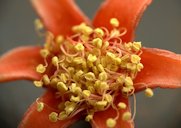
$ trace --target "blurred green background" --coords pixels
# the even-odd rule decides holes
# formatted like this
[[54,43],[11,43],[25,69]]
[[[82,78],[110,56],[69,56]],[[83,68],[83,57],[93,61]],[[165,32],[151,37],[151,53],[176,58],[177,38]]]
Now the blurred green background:
[[[155,47],[169,50],[173,51],[177,53],[181,53],[181,0],[155,0],[145,13],[141,21],[137,30],[136,36],[136,40],[142,41],[143,45],[147,47]],[[32,7],[29,0],[0,0],[0,55],[12,48],[23,45],[34,45],[42,43],[40,39],[36,34],[34,30],[33,21],[37,16]],[[146,98],[143,93],[137,94],[137,112],[136,116],[135,123],[136,128],[181,128],[181,89],[172,90],[166,89],[155,89],[155,96],[152,98]],[[18,82],[0,83],[0,128],[13,128],[17,127],[24,113],[30,104],[39,96],[43,93],[43,90],[35,88],[31,82],[23,81],[16,81]],[[96,10],[100,4],[104,0],[76,0],[82,10],[91,18],[92,18]],[[89,124],[82,121],[80,121],[70,128],[90,128]]]

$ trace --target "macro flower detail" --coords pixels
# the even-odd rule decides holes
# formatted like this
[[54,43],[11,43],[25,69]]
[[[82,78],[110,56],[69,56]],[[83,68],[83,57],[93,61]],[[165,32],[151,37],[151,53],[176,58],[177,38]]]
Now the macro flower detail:
[[47,90],[45,94],[37,99],[29,108],[19,126],[21,128],[35,128],[40,127],[63,128],[67,127],[82,117],[87,121],[91,123],[92,127],[97,128],[134,128],[134,123],[135,111],[131,112],[128,98],[132,95],[135,101],[135,93],[144,90],[147,97],[152,97],[154,94],[152,88],[158,87],[165,88],[181,88],[181,55],[164,50],[153,48],[148,48],[142,47],[142,43],[134,41],[134,32],[142,13],[151,2],[151,0],[137,0],[133,1],[129,0],[122,1],[118,0],[108,0],[103,3],[97,13],[92,23],[85,17],[72,0],[32,0],[33,5],[42,20],[35,20],[37,30],[42,29],[44,25],[47,31],[42,34],[46,37],[45,43],[43,47],[34,46],[17,48],[3,55],[0,59],[0,82],[3,82],[22,79],[32,80],[36,87],[43,87]]

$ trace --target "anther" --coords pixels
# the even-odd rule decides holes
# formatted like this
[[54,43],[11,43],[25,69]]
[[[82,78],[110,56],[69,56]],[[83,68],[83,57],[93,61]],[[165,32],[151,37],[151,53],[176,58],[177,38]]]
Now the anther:
[[92,42],[94,46],[95,45],[97,48],[101,48],[102,46],[102,42],[103,44],[102,39],[98,38],[95,38],[95,40],[94,38]]
[[133,42],[133,45],[132,46],[135,51],[139,51],[141,48],[142,47],[141,42]]
[[57,88],[60,92],[64,92],[68,90],[68,87],[62,82],[58,82],[57,84]]
[[58,118],[58,113],[54,112],[51,112],[49,115],[49,120],[53,122],[57,122]]
[[148,97],[152,97],[154,94],[151,88],[147,88],[145,91],[145,95]]
[[77,51],[83,51],[84,49],[84,47],[82,43],[79,43],[75,45],[76,52]]
[[52,59],[52,64],[57,67],[59,62],[59,60],[57,56],[54,56]]
[[110,24],[114,27],[118,27],[119,26],[119,22],[118,19],[114,18],[111,18],[110,20]]
[[99,37],[103,37],[104,35],[104,31],[100,28],[96,28],[94,31],[97,36]]
[[36,68],[36,72],[40,73],[44,73],[46,70],[45,66],[43,64],[39,64]]
[[106,81],[108,77],[106,72],[101,72],[98,77],[98,79],[102,81]]
[[122,109],[126,109],[127,105],[123,102],[119,102],[118,105],[119,108]]
[[68,116],[65,111],[61,111],[63,112],[60,112],[58,118],[59,116],[59,120],[63,120],[67,118]]
[[56,38],[56,42],[58,45],[62,44],[63,40],[64,42],[64,37],[62,35],[58,35]]
[[49,55],[49,51],[46,49],[41,49],[40,51],[40,55],[44,58],[45,58]]
[[88,59],[89,62],[95,62],[97,59],[96,55],[89,54],[87,59]]
[[133,82],[131,78],[132,77],[126,77],[125,80],[125,84],[127,87],[132,86],[133,86]]
[[93,115],[92,114],[88,114],[85,119],[85,121],[89,122],[90,121],[93,119]]
[[43,82],[41,81],[34,81],[34,85],[37,87],[42,87],[43,86]]
[[95,80],[95,76],[93,72],[89,72],[87,73],[86,73],[84,77],[85,77],[86,80],[91,81]]
[[38,29],[39,30],[43,29],[44,26],[43,25],[40,19],[35,19],[34,23],[37,30]]
[[116,125],[116,120],[112,118],[108,118],[106,121],[106,124],[108,128],[114,128]]
[[92,93],[88,90],[83,90],[83,92],[82,93],[85,98],[88,98],[91,94]]
[[140,62],[141,58],[137,55],[133,54],[132,56],[131,54],[131,62],[136,64]]
[[42,102],[37,102],[37,111],[40,112],[42,111],[44,107],[44,103]]
[[50,80],[47,74],[43,75],[43,78],[42,79],[44,84],[46,85],[50,84]]
[[124,112],[122,116],[122,118],[124,121],[128,121],[131,120],[131,116],[132,116],[130,112],[126,111],[128,112]]

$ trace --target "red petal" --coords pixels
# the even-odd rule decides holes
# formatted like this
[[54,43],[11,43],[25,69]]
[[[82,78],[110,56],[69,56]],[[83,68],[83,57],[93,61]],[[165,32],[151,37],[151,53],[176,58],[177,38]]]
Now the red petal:
[[105,2],[98,11],[93,21],[93,25],[97,27],[103,26],[108,28],[111,29],[112,29],[111,25],[109,24],[109,20],[112,18],[116,18],[118,19],[120,23],[120,27],[126,28],[127,30],[126,36],[125,34],[122,38],[122,39],[124,42],[128,42],[133,40],[134,36],[135,29],[144,11],[151,2],[151,0],[106,0]]
[[[93,121],[91,123],[92,127],[95,128],[107,128],[106,124],[106,120],[109,118],[113,118],[116,117],[116,110],[115,110],[111,107],[105,111],[98,112],[94,114]],[[119,110],[119,118],[118,118],[116,126],[113,128],[133,128],[134,126],[133,122],[132,121],[128,122],[129,121],[123,121],[122,118],[123,113],[127,111],[130,111],[129,104],[129,103],[128,99],[121,96],[117,96],[119,97],[116,97],[116,106],[117,104],[117,103],[122,102],[124,102],[127,106],[127,108],[123,110]]]
[[0,59],[0,82],[11,81],[11,80],[26,79],[31,80],[38,79],[40,78],[39,73],[38,75],[35,71],[35,68],[38,64],[43,62],[43,61],[39,53],[40,47],[32,47],[28,46],[30,47],[20,47],[10,51],[2,56]]
[[[141,55],[143,66],[144,64],[144,69],[139,73],[135,80],[135,83],[144,83],[148,85],[146,86],[153,88],[157,87],[166,88],[181,88],[181,56],[180,54],[176,54],[169,51],[151,48],[144,48],[143,50],[143,54]],[[142,86],[136,86],[136,90],[144,89],[145,87],[145,85],[140,85]]]
[[74,25],[80,24],[82,22],[87,22],[88,24],[88,20],[84,15],[79,9],[76,5],[73,0],[32,0],[33,6],[34,4],[35,9],[39,15],[45,25],[48,30],[56,35],[60,34],[65,35],[70,34],[71,32],[71,27]]
[[55,92],[49,89],[43,96],[38,99],[39,102],[43,102],[45,104],[44,109],[40,112],[37,111],[37,102],[35,102],[33,103],[25,114],[23,119],[19,126],[19,128],[65,128],[69,126],[69,125],[73,123],[78,119],[77,117],[73,117],[73,118],[61,121],[53,122],[52,123],[49,119],[49,114],[52,112],[56,112],[56,110],[57,106],[60,101],[61,100],[55,99]]

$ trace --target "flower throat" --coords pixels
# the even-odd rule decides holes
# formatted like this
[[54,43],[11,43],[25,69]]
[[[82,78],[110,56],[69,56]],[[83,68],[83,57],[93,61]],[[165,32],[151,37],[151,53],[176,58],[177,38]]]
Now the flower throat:
[[[59,120],[63,120],[74,116],[81,111],[86,113],[85,121],[92,121],[95,112],[107,110],[110,107],[114,108],[118,115],[114,118],[108,118],[106,123],[107,127],[111,128],[115,126],[119,115],[117,111],[120,109],[126,109],[127,107],[124,102],[115,103],[115,99],[119,94],[127,98],[133,94],[134,94],[134,90],[133,81],[138,73],[143,69],[143,64],[139,62],[141,60],[140,56],[142,52],[141,49],[141,42],[127,42],[129,43],[122,42],[121,37],[126,34],[126,29],[119,27],[119,21],[115,18],[111,18],[110,21],[112,28],[110,31],[104,27],[96,28],[92,28],[84,23],[71,27],[74,35],[67,37],[60,35],[55,37],[49,32],[47,36],[47,40],[43,49],[39,52],[44,59],[44,64],[39,64],[36,68],[36,72],[42,74],[42,78],[38,81],[34,81],[35,86],[40,87],[44,86],[54,88],[56,93],[54,94],[61,99],[60,103],[57,107],[58,112],[54,112],[50,113],[49,117],[50,121],[55,122]],[[122,119],[126,121],[130,120],[131,116],[131,112],[124,112]],[[39,112],[43,110],[44,106],[44,103],[37,101],[37,109]],[[41,24],[37,22],[37,28],[41,28]]]

